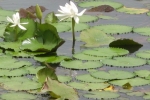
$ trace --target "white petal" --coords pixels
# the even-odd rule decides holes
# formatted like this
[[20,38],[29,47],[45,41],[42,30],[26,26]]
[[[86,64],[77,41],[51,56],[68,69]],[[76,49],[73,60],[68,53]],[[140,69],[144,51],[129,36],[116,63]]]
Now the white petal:
[[26,28],[19,24],[18,23],[19,28],[23,30],[26,30]]
[[60,9],[65,13],[70,13],[70,8],[65,8],[67,7],[60,6]]
[[74,19],[77,24],[79,23],[79,18],[76,16],[74,16]]
[[62,18],[61,17],[60,21],[64,20],[70,17],[68,16],[66,16]]
[[15,24],[14,24],[9,27],[15,27],[17,25]]
[[11,18],[7,16],[7,21],[11,23],[14,23],[12,19]]
[[55,16],[59,16],[57,17],[62,16],[69,16],[65,14],[55,14]]
[[76,13],[78,13],[78,9],[76,5],[71,1],[70,0],[70,4],[72,8],[72,10]]
[[23,22],[25,23],[19,23],[22,24],[28,24],[28,22]]
[[81,16],[83,15],[83,14],[86,10],[85,8],[84,10],[83,10],[79,13],[76,15]]

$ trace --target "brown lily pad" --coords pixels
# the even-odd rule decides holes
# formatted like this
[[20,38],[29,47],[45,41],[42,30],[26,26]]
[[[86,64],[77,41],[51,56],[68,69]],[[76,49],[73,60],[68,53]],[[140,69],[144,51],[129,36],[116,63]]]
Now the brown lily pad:
[[22,8],[20,8],[19,13],[21,18],[27,18],[30,17],[28,18],[36,19],[36,16],[32,13]]
[[[26,9],[26,10],[32,13],[36,13],[36,11],[35,6],[31,6]],[[41,6],[40,7],[41,11],[43,12],[47,9],[45,7]]]
[[114,11],[114,8],[108,5],[100,5],[102,6],[95,7],[88,10],[88,12],[109,12]]

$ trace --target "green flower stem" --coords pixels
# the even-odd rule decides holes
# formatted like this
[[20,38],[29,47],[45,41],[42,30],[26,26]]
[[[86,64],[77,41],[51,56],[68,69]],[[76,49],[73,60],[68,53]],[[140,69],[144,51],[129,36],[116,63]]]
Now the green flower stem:
[[72,20],[72,35],[73,39],[72,50],[72,54],[74,54],[74,50],[75,42],[75,30],[74,32],[75,25],[75,21],[73,17]]
[[15,41],[17,41],[17,36],[18,26],[15,26]]

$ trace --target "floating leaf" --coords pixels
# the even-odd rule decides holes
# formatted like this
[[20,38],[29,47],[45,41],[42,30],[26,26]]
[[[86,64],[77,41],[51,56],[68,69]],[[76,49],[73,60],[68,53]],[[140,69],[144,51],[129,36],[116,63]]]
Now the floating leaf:
[[58,23],[51,23],[55,28],[56,26],[57,32],[62,33],[60,32],[64,32],[68,31],[72,28],[68,25],[66,25]]
[[127,71],[115,70],[111,70],[107,72],[103,71],[92,72],[91,75],[96,78],[104,79],[108,80],[119,79],[124,79],[131,78],[135,76],[136,75],[132,73]]
[[146,36],[150,36],[150,27],[139,27],[137,28],[133,28],[133,32],[135,33],[139,33],[138,34]]
[[[62,83],[59,83],[58,81],[50,79],[51,78],[47,78],[45,83],[41,91],[46,92],[47,91],[51,91],[51,94],[53,94],[57,95],[57,100],[62,100],[66,99],[71,100],[78,100],[79,99],[76,91],[72,88]],[[54,96],[52,95],[51,95],[52,97]]]
[[30,62],[26,61],[18,61],[12,58],[13,57],[5,56],[0,56],[0,64],[1,62],[0,68],[3,69],[13,69],[20,68],[25,66],[29,66],[32,64]]
[[[3,36],[6,26],[8,25],[4,24],[0,24],[0,37],[5,37]],[[6,20],[6,17],[5,18]]]
[[109,1],[85,1],[87,2],[82,2],[78,4],[78,6],[83,7],[96,7],[102,5],[108,5],[114,8],[115,9],[117,9],[123,6],[123,4],[115,2]]
[[139,71],[134,71],[134,72],[137,76],[146,78],[146,77],[150,76],[150,71],[148,70],[137,70]]
[[83,53],[89,55],[94,56],[107,57],[118,56],[125,55],[129,53],[127,50],[119,48],[110,48],[104,47],[106,48],[96,48],[82,51]]
[[54,12],[51,12],[47,14],[45,18],[45,22],[50,24],[53,23],[57,23],[58,22],[58,18],[55,16]]
[[41,62],[54,63],[58,63],[65,59],[69,59],[71,57],[65,56],[47,56],[43,57],[34,57],[34,59]]
[[29,71],[29,74],[32,74],[36,75],[38,71],[44,68],[46,66],[32,66],[24,68]]
[[150,80],[148,80],[140,78],[132,78],[134,79],[129,79],[119,80],[115,80],[108,83],[115,85],[122,86],[127,83],[130,83],[132,87],[133,86],[137,86],[146,85],[150,83]]
[[147,15],[150,16],[150,12],[148,12]]
[[123,25],[101,25],[97,26],[92,27],[100,30],[104,32],[105,33],[110,34],[114,34],[112,35],[117,34],[121,34],[128,33],[132,31],[132,27]]
[[59,81],[65,83],[66,82],[70,82],[72,79],[72,77],[70,76],[58,75],[57,76]]
[[23,92],[7,92],[9,93],[5,93],[1,94],[1,99],[8,100],[33,100],[37,99],[37,96]]
[[[80,23],[83,22],[93,22],[98,20],[98,17],[97,16],[87,15],[81,15],[83,16],[79,16],[80,21],[79,19]],[[69,18],[64,21],[70,21],[71,23],[71,18]]]
[[103,32],[97,29],[88,29],[86,30],[81,32],[80,37],[81,41],[85,42],[86,44],[83,46],[90,47],[97,47],[103,45],[107,45],[114,40],[114,37],[109,36],[107,35]]
[[109,86],[109,84],[105,83],[85,83],[75,82],[72,82],[68,83],[68,85],[76,89],[85,90],[96,90],[103,89]]
[[108,58],[112,58],[111,57],[107,57],[95,56],[85,54],[82,52],[78,53],[77,53],[72,56],[75,58],[81,60],[87,60],[91,61],[89,60],[94,61],[98,60],[99,61],[100,60],[101,61]]
[[102,67],[102,63],[98,62],[91,62],[93,61],[84,62],[76,60],[72,61],[73,60],[69,61],[62,61],[60,64],[62,67],[72,69],[90,69]]
[[106,91],[91,91],[93,92],[89,92],[83,95],[84,97],[88,98],[101,100],[104,99],[111,99],[118,98],[120,95],[118,93]]
[[19,47],[20,47],[21,43],[17,42],[0,42],[0,47],[6,49],[8,49],[16,51],[21,51]]
[[117,18],[109,16],[101,15],[97,16],[102,19],[107,19],[105,20],[112,19],[117,19]]
[[144,94],[143,99],[148,100],[150,99],[150,95],[145,95]]
[[99,6],[89,9],[88,12],[110,12],[114,11],[114,8],[108,5],[103,5]]
[[143,45],[136,42],[130,39],[120,39],[115,41],[114,41],[108,45],[110,46],[108,47],[116,47],[123,48],[129,50],[130,53],[132,53],[136,51],[143,46]]
[[120,67],[128,67],[128,68],[132,67],[136,67],[141,66],[146,64],[146,61],[142,59],[138,58],[130,57],[116,57],[113,59],[107,59],[102,62],[103,64],[111,66]]
[[98,83],[105,82],[107,80],[98,79],[93,77],[89,74],[82,74],[84,75],[79,75],[75,77],[76,79],[83,82],[92,83]]
[[5,54],[10,56],[17,57],[33,57],[25,52],[21,51],[22,52],[19,52],[15,51],[17,52],[11,51],[7,51],[9,50],[5,51]]
[[145,51],[140,51],[136,53],[136,56],[142,58],[146,59],[150,59],[150,50],[143,50]]
[[[82,23],[77,24],[79,25],[75,25],[75,30],[76,32],[81,31],[85,29],[88,29],[90,26],[88,24]],[[72,28],[71,25],[73,24],[70,22],[62,22],[59,24],[66,25]],[[73,30],[71,29],[69,32],[71,32]]]
[[127,95],[132,96],[143,96],[145,94],[142,92],[129,92],[131,93],[127,93]]
[[129,8],[124,6],[124,7],[121,8],[116,11],[121,12],[122,12],[130,14],[140,14],[145,13],[149,11],[148,9],[144,9],[134,8]]

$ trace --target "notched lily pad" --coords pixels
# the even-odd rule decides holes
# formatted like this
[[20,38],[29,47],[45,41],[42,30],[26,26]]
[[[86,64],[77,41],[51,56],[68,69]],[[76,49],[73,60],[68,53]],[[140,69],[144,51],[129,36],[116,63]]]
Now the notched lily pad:
[[150,50],[142,50],[144,51],[140,51],[136,53],[136,56],[144,59],[150,59]]
[[62,67],[70,69],[79,69],[77,70],[82,69],[91,69],[98,68],[102,67],[102,63],[100,62],[91,62],[93,61],[84,62],[76,60],[73,61],[73,60],[69,61],[62,61],[60,64]]
[[89,92],[83,95],[84,97],[88,98],[101,100],[104,99],[114,99],[119,97],[120,95],[118,93],[106,91],[92,91],[94,92]]
[[72,79],[72,77],[70,76],[58,75],[57,74],[58,81],[63,82],[63,83],[70,82]]
[[100,26],[95,26],[91,28],[95,28],[100,30],[104,32],[105,33],[113,35],[116,34],[123,34],[128,33],[132,31],[132,27],[131,26],[121,25],[98,25]]
[[116,11],[121,12],[122,12],[130,14],[140,14],[145,13],[149,11],[148,9],[144,9],[134,8],[129,8],[124,6],[124,7],[121,8]]
[[141,58],[127,57],[116,57],[113,59],[107,59],[102,62],[103,64],[116,67],[125,67],[129,68],[141,66],[146,64],[146,60],[140,59]]
[[91,29],[88,29],[84,31],[81,32],[80,37],[81,41],[85,42],[86,44],[83,46],[90,47],[96,47],[104,45],[107,45],[114,40],[114,37],[106,35],[104,32],[97,29],[93,29],[95,28]]
[[134,71],[135,74],[140,77],[146,78],[150,76],[150,71],[148,70],[137,70],[139,71]]
[[139,33],[138,34],[146,36],[150,36],[150,27],[139,27],[137,28],[133,28],[133,32],[135,33]]

